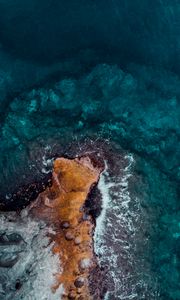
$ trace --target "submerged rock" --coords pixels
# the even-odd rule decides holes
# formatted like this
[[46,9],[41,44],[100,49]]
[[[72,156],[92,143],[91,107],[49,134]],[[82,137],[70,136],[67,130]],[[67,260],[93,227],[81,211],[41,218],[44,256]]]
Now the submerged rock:
[[166,70],[132,64],[125,72],[120,67],[103,64],[97,66],[90,72],[79,78],[64,78],[48,85],[26,92],[11,100],[0,128],[1,143],[0,148],[0,167],[2,171],[0,175],[0,197],[1,202],[8,203],[19,185],[24,186],[37,181],[41,176],[43,180],[52,167],[52,158],[65,155],[71,143],[84,139],[88,136],[93,139],[99,137],[112,140],[124,147],[154,162],[161,170],[175,181],[178,182],[180,174],[178,166],[179,160],[179,138],[180,134],[179,113],[180,81],[178,76]]
[[0,256],[0,267],[6,268],[10,268],[14,266],[18,260],[18,254],[14,253],[15,254],[11,253],[4,253],[4,254]]

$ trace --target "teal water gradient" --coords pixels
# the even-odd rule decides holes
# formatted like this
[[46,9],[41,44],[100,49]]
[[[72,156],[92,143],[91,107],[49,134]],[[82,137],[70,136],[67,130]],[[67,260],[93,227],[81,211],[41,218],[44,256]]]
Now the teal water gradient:
[[146,234],[150,243],[147,250],[148,254],[142,254],[151,266],[159,293],[159,299],[179,299],[179,244],[180,238],[178,189],[179,171],[178,167],[179,155],[178,139],[179,133],[179,106],[177,100],[178,95],[179,79],[174,74],[142,66],[135,65],[129,66],[129,73],[122,71],[119,67],[102,64],[96,67],[89,73],[79,78],[66,78],[47,86],[36,88],[15,98],[10,103],[6,117],[1,129],[1,167],[3,171],[0,176],[2,184],[1,192],[8,202],[16,185],[21,185],[25,182],[45,175],[50,168],[52,156],[63,148],[65,149],[70,141],[77,141],[89,137],[93,140],[102,138],[114,141],[131,152],[138,155],[135,170],[143,179],[139,187],[135,186],[137,195],[142,199],[140,204],[145,211],[151,225]]
[[179,200],[180,160],[180,53],[179,33],[180,29],[180,3],[175,0],[140,1],[136,0],[118,1],[72,1],[68,3],[64,1],[8,1],[0,0],[0,170],[0,192],[1,202],[7,203],[20,186],[43,178],[50,169],[52,156],[67,150],[69,143],[87,138],[94,140],[100,138],[115,142],[136,156],[135,173],[143,179],[140,185],[134,192],[142,196],[141,205],[151,220],[151,229],[146,233],[150,243],[145,258],[150,264],[160,293],[157,299],[170,300],[180,300],[180,223]]

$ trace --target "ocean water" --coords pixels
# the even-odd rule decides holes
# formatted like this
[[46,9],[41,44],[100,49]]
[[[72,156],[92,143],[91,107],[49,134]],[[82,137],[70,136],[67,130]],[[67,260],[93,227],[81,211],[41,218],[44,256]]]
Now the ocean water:
[[[14,210],[27,205],[38,193],[30,186],[35,183],[38,189],[42,189],[41,183],[47,182],[52,168],[53,158],[62,155],[77,156],[83,147],[96,149],[99,141],[115,146],[112,151],[113,162],[106,160],[106,169],[100,179],[98,187],[102,195],[102,210],[96,221],[97,226],[94,236],[95,250],[98,256],[100,265],[107,270],[108,277],[106,299],[145,299],[180,300],[180,215],[179,206],[180,154],[180,14],[180,4],[178,0],[110,0],[42,1],[0,0],[0,184],[0,201],[2,209]],[[8,231],[8,222],[5,222],[5,213],[1,213],[1,233]],[[10,231],[18,233],[20,229],[17,221]],[[14,284],[13,274],[9,280],[9,286]],[[4,300],[12,294],[5,289],[7,294]],[[28,290],[25,284],[23,291]],[[20,189],[22,197],[17,193]]]

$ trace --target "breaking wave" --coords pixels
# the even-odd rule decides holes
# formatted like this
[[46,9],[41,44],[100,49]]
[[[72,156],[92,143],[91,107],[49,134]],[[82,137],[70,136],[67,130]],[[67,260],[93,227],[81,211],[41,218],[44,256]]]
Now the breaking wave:
[[45,224],[41,221],[36,221],[27,216],[28,210],[24,209],[18,217],[16,213],[0,214],[1,241],[3,238],[3,243],[0,243],[0,261],[1,265],[0,284],[0,300],[7,300],[11,299],[16,300],[45,300],[49,299],[54,300],[60,300],[63,292],[63,288],[61,285],[54,294],[51,288],[55,282],[54,274],[59,273],[59,260],[58,256],[52,254],[52,248],[53,244],[49,242],[48,234],[52,233],[52,229],[45,227]]
[[129,181],[133,173],[133,165],[136,163],[134,157],[130,154],[123,156],[126,163],[126,165],[123,169],[118,160],[119,175],[114,176],[110,175],[108,162],[106,162],[106,167],[99,181],[98,188],[102,195],[102,210],[101,214],[96,221],[96,228],[94,236],[95,250],[97,256],[101,267],[106,269],[108,279],[107,282],[107,292],[104,300],[122,299],[126,300],[131,299],[158,299],[158,289],[156,285],[156,281],[153,277],[149,269],[144,270],[145,265],[143,255],[140,254],[140,248],[144,239],[141,229],[142,223],[145,226],[143,211],[140,204],[140,200],[136,196],[134,199],[129,186]]

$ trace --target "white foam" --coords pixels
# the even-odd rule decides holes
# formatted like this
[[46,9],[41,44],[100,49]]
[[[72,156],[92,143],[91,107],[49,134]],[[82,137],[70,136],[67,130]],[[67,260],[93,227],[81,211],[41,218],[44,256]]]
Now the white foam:
[[[19,217],[13,213],[9,213],[5,215],[0,215],[0,224],[1,232],[5,232],[6,234],[17,233],[24,239],[19,245],[16,245],[16,252],[19,256],[19,260],[17,262],[11,269],[3,269],[2,272],[7,278],[6,294],[4,299],[23,300],[60,300],[63,292],[63,287],[61,284],[54,294],[51,288],[56,283],[55,274],[61,272],[59,258],[58,256],[52,253],[52,249],[53,243],[49,244],[49,240],[46,235],[53,232],[53,228],[47,229],[44,223],[33,220],[24,212]],[[15,287],[15,283],[18,278],[22,283],[22,287],[18,290],[12,289]],[[15,249],[14,246],[7,246],[9,247],[5,250],[14,253]],[[0,247],[0,252],[2,252],[2,247]]]
[[47,159],[45,154],[44,156],[43,154],[42,161],[43,166],[41,171],[43,172],[41,173],[47,174],[51,172],[51,166],[52,168],[54,158],[50,159]]
[[[106,216],[107,210],[111,208],[112,204],[112,198],[110,194],[110,189],[115,186],[119,186],[123,188],[124,192],[124,193],[120,195],[119,192],[114,192],[114,194],[121,196],[121,205],[125,207],[128,207],[128,203],[130,202],[129,192],[127,191],[128,185],[128,179],[131,175],[129,171],[134,161],[134,157],[130,154],[125,156],[125,159],[128,160],[128,165],[125,167],[124,174],[121,179],[119,177],[119,182],[115,182],[112,180],[109,181],[109,176],[107,163],[105,160],[105,168],[103,172],[100,177],[98,184],[98,189],[100,190],[102,197],[102,209],[101,213],[96,220],[96,227],[94,235],[95,248],[96,254],[100,251],[102,252],[102,250],[98,249],[98,245],[99,243],[101,248],[102,248],[101,237],[103,236],[106,226],[112,226],[111,222],[107,224],[106,220]],[[112,208],[116,209],[115,208],[119,210],[119,202],[118,205],[117,205]]]
[[101,213],[96,220],[96,227],[94,237],[95,243],[95,247],[98,245],[96,245],[99,239],[103,234],[104,233],[105,225],[106,212],[109,206],[110,202],[109,188],[113,186],[115,184],[113,183],[109,183],[109,184],[105,182],[105,177],[107,176],[107,172],[108,166],[107,168],[107,163],[105,160],[105,168],[103,172],[100,177],[98,184],[98,189],[100,190],[102,197],[102,209]]
[[[107,163],[105,170],[101,175],[98,186],[102,196],[102,211],[96,222],[96,227],[94,235],[94,241],[95,251],[98,257],[99,263],[100,265],[109,267],[108,276],[113,280],[113,286],[112,290],[108,290],[105,296],[104,300],[110,300],[113,296],[113,299],[137,299],[137,295],[135,289],[136,285],[139,284],[139,274],[137,274],[137,280],[134,273],[126,272],[126,267],[131,268],[135,263],[133,253],[134,242],[131,243],[126,236],[123,236],[123,230],[126,232],[127,236],[131,236],[132,241],[135,232],[139,230],[136,226],[140,217],[139,204],[139,199],[133,199],[133,206],[129,190],[129,179],[132,175],[131,171],[134,160],[133,156],[130,154],[124,157],[124,159],[127,163],[126,167],[122,170],[121,164],[119,167],[120,175],[114,178],[110,176]],[[126,265],[121,267],[117,264],[124,261]]]
[[44,155],[42,157],[42,164],[43,166],[41,171],[43,172],[41,173],[47,174],[51,172],[52,167],[54,159],[55,158],[47,158],[49,151],[51,150],[51,146],[49,145],[47,145],[44,149]]

